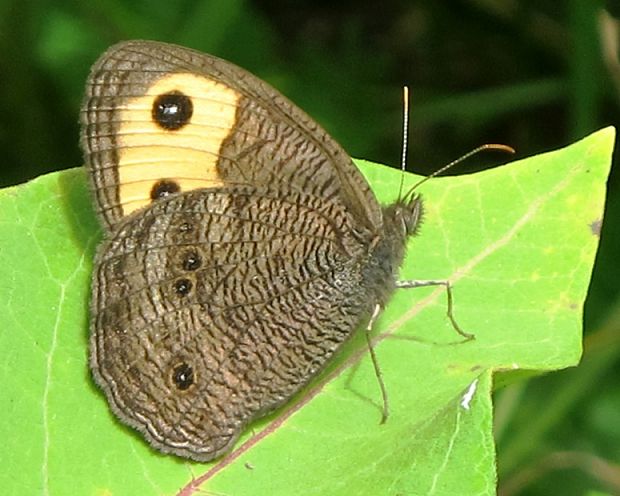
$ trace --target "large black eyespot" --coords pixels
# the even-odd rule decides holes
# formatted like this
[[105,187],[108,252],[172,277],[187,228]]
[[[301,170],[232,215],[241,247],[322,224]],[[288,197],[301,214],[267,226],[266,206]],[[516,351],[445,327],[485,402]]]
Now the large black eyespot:
[[182,278],[184,279],[179,279],[175,282],[174,286],[176,293],[180,296],[184,296],[186,295],[191,291],[192,287],[192,282],[188,279]]
[[193,271],[198,269],[201,265],[201,257],[197,252],[193,251],[189,251],[183,255],[182,266],[184,270],[189,271]]
[[194,372],[191,366],[186,363],[181,363],[174,368],[172,372],[172,380],[173,382],[179,390],[186,390],[194,384]]
[[154,100],[152,110],[152,118],[159,126],[167,130],[177,130],[189,123],[193,113],[193,104],[189,97],[178,91],[171,91],[171,92],[160,95]]
[[180,187],[178,183],[174,181],[166,179],[158,181],[152,187],[150,195],[152,200],[156,200],[164,198],[171,194],[176,193],[180,191]]

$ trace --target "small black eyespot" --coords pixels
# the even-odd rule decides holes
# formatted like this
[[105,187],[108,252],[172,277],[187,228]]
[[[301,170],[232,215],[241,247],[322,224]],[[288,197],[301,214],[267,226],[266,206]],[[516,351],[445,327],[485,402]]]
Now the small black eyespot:
[[125,278],[126,264],[126,259],[119,256],[111,259],[109,263],[109,267],[110,273],[114,278],[115,280],[119,280]]
[[191,291],[192,287],[192,282],[188,279],[182,278],[184,279],[179,279],[175,282],[174,286],[176,293],[180,296],[185,296]]
[[165,179],[156,182],[152,187],[150,195],[152,200],[157,200],[165,198],[171,194],[176,193],[180,191],[180,187],[178,183],[171,180]]
[[179,229],[180,233],[185,234],[190,233],[194,230],[194,226],[192,223],[188,222],[184,222],[179,225]]
[[189,97],[178,91],[173,91],[160,95],[154,99],[152,110],[152,118],[159,126],[167,130],[177,130],[189,123],[193,113],[193,106],[192,101]]
[[186,363],[181,363],[174,368],[172,372],[172,380],[179,390],[186,390],[194,384],[194,372],[191,366]]
[[240,194],[241,195],[234,196],[232,199],[233,204],[235,208],[240,209],[241,209],[245,208],[248,204],[250,199],[249,196]]
[[183,269],[187,271],[194,271],[198,269],[201,265],[201,257],[196,251],[190,251],[185,254],[183,258],[182,265]]

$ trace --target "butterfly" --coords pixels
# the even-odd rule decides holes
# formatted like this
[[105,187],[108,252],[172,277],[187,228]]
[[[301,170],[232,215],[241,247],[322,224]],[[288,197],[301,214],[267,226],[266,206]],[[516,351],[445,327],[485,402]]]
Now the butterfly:
[[[81,142],[97,208],[106,237],[97,250],[92,278],[90,360],[92,373],[118,419],[138,430],[150,444],[160,451],[207,462],[229,451],[249,422],[277,409],[319,373],[357,329],[375,319],[395,289],[408,238],[417,233],[424,209],[420,195],[410,193],[382,207],[349,156],[316,122],[266,83],[227,61],[186,48],[152,41],[127,41],[109,48],[91,68],[81,114]],[[412,280],[408,286],[426,285]]]

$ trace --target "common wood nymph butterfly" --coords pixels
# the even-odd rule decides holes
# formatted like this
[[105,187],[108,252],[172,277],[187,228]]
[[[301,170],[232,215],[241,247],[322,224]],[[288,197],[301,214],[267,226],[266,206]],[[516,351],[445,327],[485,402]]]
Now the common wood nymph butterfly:
[[114,413],[125,423],[137,429],[156,449],[206,462],[230,450],[246,424],[280,406],[321,371],[340,346],[387,301],[396,286],[396,279],[408,238],[417,232],[422,213],[421,197],[410,194],[382,208],[365,180],[343,149],[307,115],[263,81],[230,63],[192,50],[158,42],[130,41],[112,47],[92,66],[81,115],[83,148],[106,238],[96,254],[92,284],[90,366]]

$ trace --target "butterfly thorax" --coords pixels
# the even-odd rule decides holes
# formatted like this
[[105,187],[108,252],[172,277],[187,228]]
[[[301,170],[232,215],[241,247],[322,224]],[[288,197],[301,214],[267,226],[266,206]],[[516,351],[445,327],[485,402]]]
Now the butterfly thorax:
[[420,224],[423,212],[423,204],[420,196],[413,196],[408,200],[404,199],[398,200],[392,204],[383,207],[383,229],[374,236],[368,261],[364,271],[365,283],[369,289],[375,292],[374,301],[382,306],[386,303],[395,287],[399,269],[403,261],[408,238],[416,234]]

